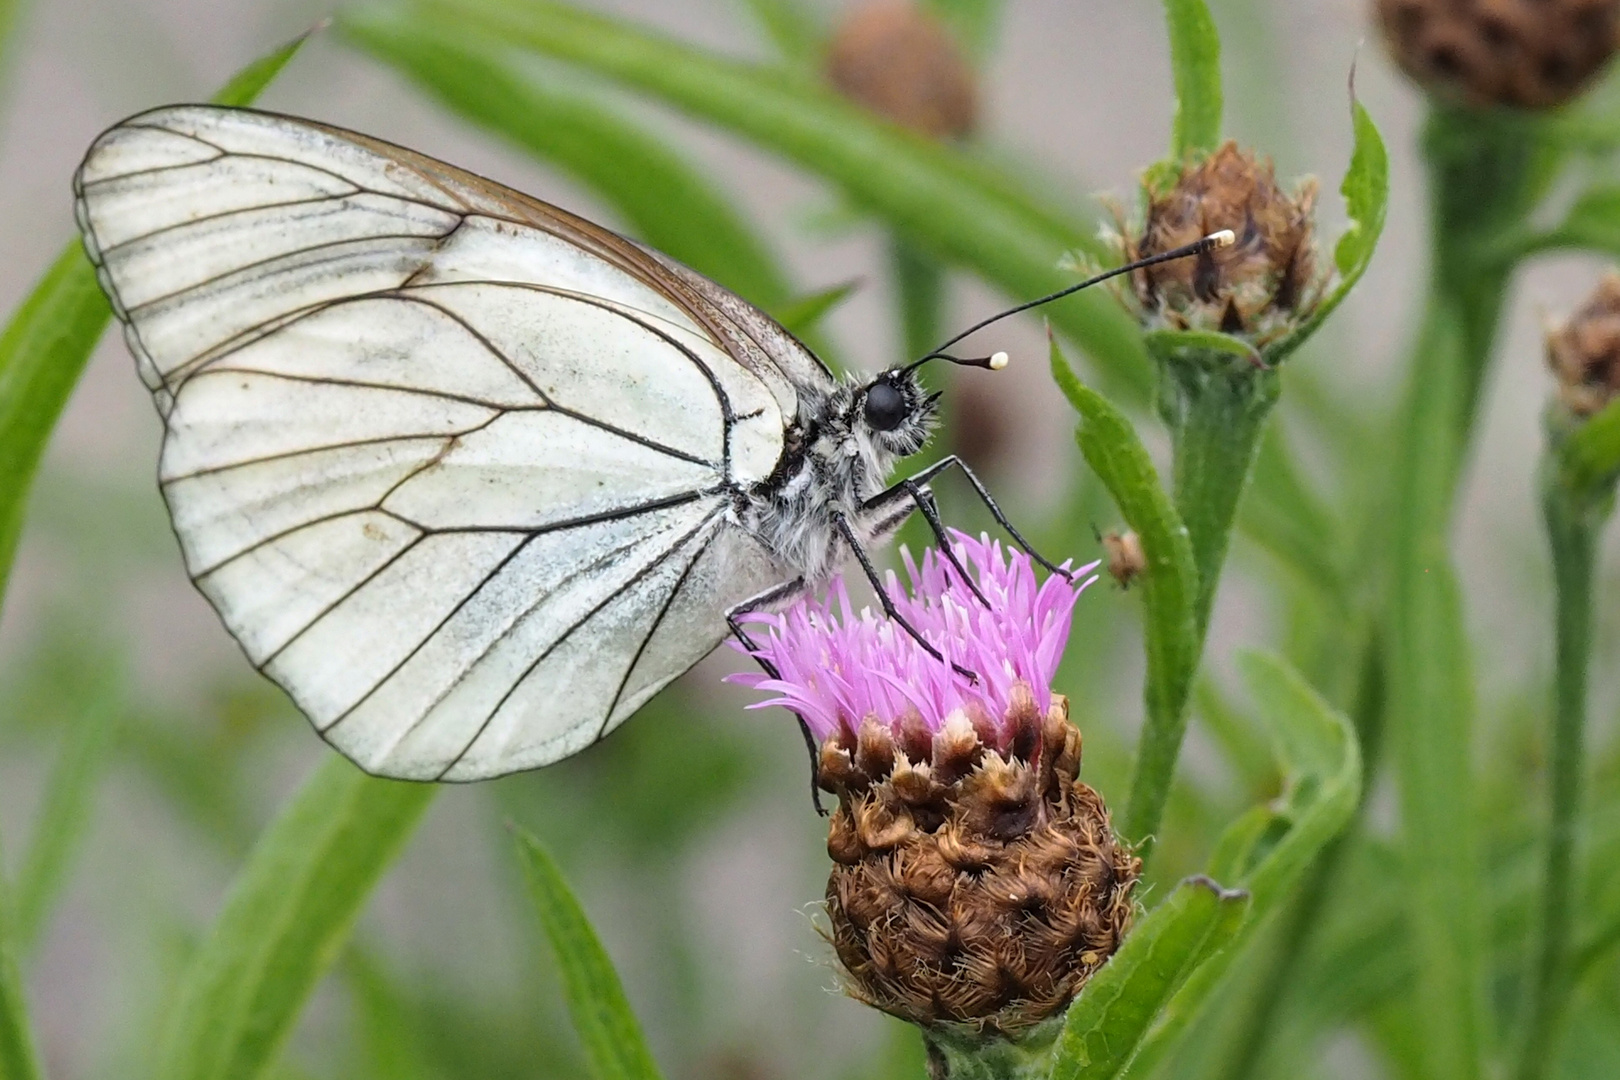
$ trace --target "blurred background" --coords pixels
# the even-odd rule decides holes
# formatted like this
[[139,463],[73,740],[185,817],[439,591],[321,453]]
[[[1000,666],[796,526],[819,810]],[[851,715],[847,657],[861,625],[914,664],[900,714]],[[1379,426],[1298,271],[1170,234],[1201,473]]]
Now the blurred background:
[[[920,1076],[915,1036],[841,995],[813,917],[826,877],[823,825],[808,803],[802,742],[786,712],[744,712],[749,697],[719,681],[742,661],[723,649],[603,744],[554,769],[445,792],[368,908],[354,946],[313,1002],[287,1055],[286,1076],[362,1076],[379,1070],[377,1046],[406,1038],[416,1049],[390,1076],[563,1077],[583,1076],[546,955],[520,902],[504,820],[523,822],[552,845],[619,966],[658,1058],[671,1077],[751,1080]],[[11,871],[33,855],[29,839],[51,771],[77,769],[90,809],[65,821],[78,843],[47,872],[24,971],[49,1071],[58,1080],[140,1076],[168,988],[259,828],[328,750],[275,688],[257,678],[186,577],[153,480],[160,426],[120,339],[109,333],[78,388],[41,471],[0,626],[0,825]],[[1331,505],[1354,506],[1366,480],[1334,471],[1335,428],[1362,425],[1392,409],[1424,280],[1424,207],[1413,149],[1421,98],[1389,66],[1361,0],[1210,0],[1224,41],[1229,132],[1275,158],[1280,176],[1322,177],[1321,231],[1330,243],[1344,221],[1335,188],[1350,155],[1349,75],[1391,147],[1394,195],[1380,253],[1362,286],[1288,371],[1280,421]],[[325,0],[37,0],[22,2],[0,96],[0,304],[12,308],[73,232],[68,179],[91,138],[120,117],[159,103],[204,99],[237,67],[328,14]],[[1483,745],[1495,771],[1484,788],[1521,848],[1537,818],[1540,740],[1551,662],[1551,579],[1533,498],[1541,410],[1551,387],[1541,361],[1541,323],[1574,307],[1599,275],[1594,260],[1546,260],[1521,279],[1458,519],[1457,545],[1476,651]],[[1134,199],[1135,176],[1167,147],[1172,93],[1158,0],[1011,0],[981,60],[979,152],[1016,164],[1056,201],[1094,215],[1096,192]],[[886,235],[819,182],[733,139],[626,99],[734,196],[806,293],[854,280],[859,288],[824,324],[843,361],[869,371],[904,358]],[[1014,357],[1005,373],[950,372],[962,423],[947,433],[1048,553],[1088,560],[1099,554],[1092,530],[1116,524],[1072,442],[1073,415],[1049,382],[1038,319],[1004,322],[985,343]],[[269,89],[260,104],[380,135],[615,225],[591,192],[456,118],[360,51],[324,34]],[[1137,599],[1105,581],[1082,600],[1064,678],[1086,738],[1086,780],[1120,800],[1142,705]],[[1203,696],[1154,876],[1161,883],[1199,865],[1215,830],[1265,792],[1268,776],[1234,766],[1213,689]],[[1299,582],[1239,538],[1211,631],[1205,662],[1219,688],[1234,650],[1320,632],[1300,616]],[[743,0],[595,0],[589,5],[735,56],[768,60],[772,50]],[[1291,1075],[1352,1078],[1391,1075],[1352,1011],[1310,1026]],[[1620,682],[1601,659],[1594,665],[1593,746],[1613,763]],[[952,276],[942,318],[947,333],[1016,300]],[[946,519],[977,529],[986,523],[962,492],[943,491]],[[1620,622],[1600,600],[1598,657],[1614,657]],[[1394,802],[1385,785],[1373,789],[1373,819],[1389,828]],[[805,0],[828,26],[847,11],[840,0]],[[1603,573],[1611,597],[1620,549],[1611,530]],[[72,726],[102,734],[65,747]]]

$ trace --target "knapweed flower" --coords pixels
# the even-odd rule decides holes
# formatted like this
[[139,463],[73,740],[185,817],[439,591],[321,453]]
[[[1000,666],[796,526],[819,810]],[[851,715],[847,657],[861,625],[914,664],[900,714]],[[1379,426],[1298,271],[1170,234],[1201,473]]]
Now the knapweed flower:
[[955,533],[952,548],[976,581],[983,603],[938,552],[926,552],[920,567],[906,555],[910,591],[890,575],[887,589],[901,615],[948,660],[978,675],[974,682],[928,653],[896,623],[869,608],[856,612],[840,581],[828,602],[806,601],[781,614],[749,616],[765,632],[754,655],[778,673],[732,678],[774,696],[756,706],[783,705],[798,713],[818,742],[817,783],[838,797],[826,844],[834,864],[826,892],[829,935],[855,998],[929,1029],[964,1026],[990,1036],[1015,1036],[1062,1010],[1089,976],[1115,951],[1129,921],[1139,862],[1114,836],[1101,797],[1079,780],[1081,733],[1069,723],[1067,699],[1050,685],[1070,629],[1073,608],[1097,564],[1084,568],[1070,580],[1056,574],[1039,583],[1027,555]]
[[825,60],[827,77],[841,93],[879,115],[922,134],[941,140],[967,137],[976,127],[978,110],[977,82],[973,69],[949,31],[931,12],[912,0],[872,0],[857,7],[838,27]]
[[1202,160],[1185,164],[1172,184],[1151,175],[1144,191],[1146,210],[1139,228],[1119,222],[1125,259],[1132,260],[1177,248],[1223,229],[1234,232],[1236,242],[1193,258],[1167,262],[1133,272],[1131,282],[1144,324],[1156,329],[1216,330],[1264,344],[1281,336],[1314,310],[1324,295],[1327,275],[1318,275],[1313,236],[1313,217],[1317,188],[1315,179],[1305,178],[1289,193],[1276,182],[1273,165],[1228,142]]
[[1547,362],[1558,381],[1560,402],[1576,417],[1584,418],[1595,414],[1620,395],[1620,274],[1609,273],[1585,304],[1561,326],[1551,331],[1547,338]]
[[1408,75],[1429,91],[1474,107],[1501,106],[1541,109],[1557,106],[1578,96],[1620,47],[1620,0],[1376,0],[1377,16],[1392,54]]

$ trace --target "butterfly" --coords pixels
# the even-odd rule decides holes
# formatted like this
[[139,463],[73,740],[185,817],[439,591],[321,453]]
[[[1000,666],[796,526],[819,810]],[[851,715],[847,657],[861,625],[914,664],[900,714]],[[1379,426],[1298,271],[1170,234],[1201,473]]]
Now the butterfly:
[[137,114],[97,137],[73,180],[82,239],[164,425],[158,480],[190,575],[257,670],[284,688],[327,742],[373,775],[464,782],[547,765],[598,741],[740,627],[738,614],[784,604],[825,582],[853,555],[897,620],[868,554],[916,510],[944,537],[928,479],[958,467],[1018,543],[1027,546],[974,475],[954,456],[890,485],[894,463],[922,448],[934,425],[937,396],[925,393],[917,368],[931,358],[997,368],[1006,355],[966,360],[940,352],[869,378],[839,379],[793,335],[752,305],[670,258],[561,209],[413,151],[317,122],[247,109],[180,104]]

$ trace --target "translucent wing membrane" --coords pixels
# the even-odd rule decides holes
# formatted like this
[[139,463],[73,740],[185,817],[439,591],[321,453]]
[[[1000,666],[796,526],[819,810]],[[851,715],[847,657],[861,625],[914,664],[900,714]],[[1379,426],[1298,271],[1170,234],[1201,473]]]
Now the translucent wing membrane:
[[371,772],[413,778],[474,779],[546,764],[589,745],[712,648],[725,633],[724,611],[779,580],[782,573],[726,517],[735,496],[773,472],[799,385],[826,376],[812,356],[761,314],[704,279],[580,218],[411,152],[324,126],[250,111],[183,106],[142,114],[101,136],[76,177],[80,227],[167,429],[159,474],[189,571],[256,666],[288,690],[326,738]]

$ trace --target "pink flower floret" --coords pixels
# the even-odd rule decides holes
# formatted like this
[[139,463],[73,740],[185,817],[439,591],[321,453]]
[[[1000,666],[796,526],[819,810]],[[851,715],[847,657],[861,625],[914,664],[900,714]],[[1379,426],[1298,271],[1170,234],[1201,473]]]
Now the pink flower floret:
[[[1068,579],[1054,573],[1038,584],[1030,556],[982,536],[977,539],[952,530],[953,550],[973,575],[989,606],[981,604],[939,551],[925,550],[921,567],[902,549],[911,589],[903,589],[891,571],[885,586],[901,615],[946,658],[944,663],[929,654],[895,622],[869,607],[855,613],[842,578],[835,579],[825,602],[807,597],[781,613],[750,613],[742,621],[766,630],[752,635],[758,648],[752,655],[772,666],[780,676],[740,672],[726,680],[776,695],[750,708],[780,705],[799,713],[818,742],[841,730],[853,733],[869,715],[889,724],[914,711],[936,733],[953,713],[967,709],[997,719],[1007,714],[1013,685],[1026,683],[1043,713],[1050,705],[1053,679],[1068,637],[1076,599],[1095,579],[1093,562]],[[950,661],[979,675],[977,684],[952,669]]]

